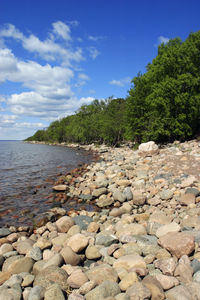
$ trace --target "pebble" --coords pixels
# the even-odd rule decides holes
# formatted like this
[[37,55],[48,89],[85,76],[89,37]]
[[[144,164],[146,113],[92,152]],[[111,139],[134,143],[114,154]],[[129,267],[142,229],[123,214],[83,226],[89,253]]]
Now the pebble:
[[93,212],[83,210],[72,212],[69,217],[65,209],[56,207],[40,216],[35,216],[42,221],[40,226],[31,233],[26,225],[19,228],[0,228],[0,300],[63,300],[67,297],[71,300],[88,300],[105,299],[110,300],[155,299],[182,300],[199,299],[200,289],[200,218],[200,180],[199,167],[200,161],[196,159],[200,154],[199,142],[194,140],[183,143],[166,145],[161,149],[153,142],[140,145],[139,150],[134,151],[126,146],[119,148],[95,148],[95,146],[83,146],[86,150],[90,148],[99,150],[101,161],[88,165],[86,173],[70,178],[70,187],[67,182],[60,181],[58,185],[64,185],[64,192],[68,192],[80,200],[96,202],[100,209]]

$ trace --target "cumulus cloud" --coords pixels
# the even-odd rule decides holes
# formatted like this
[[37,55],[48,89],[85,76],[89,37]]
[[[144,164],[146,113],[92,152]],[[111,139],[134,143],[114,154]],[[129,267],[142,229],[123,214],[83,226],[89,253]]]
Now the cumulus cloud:
[[0,37],[5,37],[10,38],[8,37],[13,38],[19,40],[23,40],[25,38],[23,34],[24,33],[22,33],[12,24],[8,24],[4,26],[0,31]]
[[[77,26],[79,22],[75,21],[66,23],[58,21],[52,24],[52,30],[48,33],[46,38],[42,41],[37,35],[23,33],[12,24],[8,24],[0,28],[0,84],[5,84],[9,82],[17,84],[18,88],[15,93],[0,96],[0,128],[10,128],[8,137],[12,135],[11,131],[16,132],[21,137],[19,129],[23,129],[24,134],[27,133],[33,134],[34,130],[41,128],[46,127],[48,123],[56,119],[73,113],[83,104],[87,104],[94,100],[94,97],[77,98],[72,88],[81,86],[87,83],[90,79],[88,75],[80,71],[79,63],[85,59],[82,48],[73,47],[74,40],[72,35],[71,26]],[[6,46],[8,40],[18,42],[28,53],[29,60],[18,58],[11,49]],[[92,59],[94,59],[101,53],[94,47],[85,48]],[[38,55],[43,59],[42,62],[36,61]],[[3,133],[1,129],[1,139]]]
[[66,47],[66,45],[59,44],[54,40],[59,37],[64,40],[69,41],[72,39],[70,33],[70,27],[64,23],[60,21],[52,23],[53,29],[50,33],[50,37],[42,41],[36,36],[32,34],[26,36],[22,33],[12,24],[7,24],[4,28],[0,30],[0,38],[12,38],[17,40],[21,42],[24,49],[28,50],[30,52],[34,53],[38,53],[43,59],[52,61],[61,60],[62,63],[70,66],[72,61],[79,62],[84,59],[81,48],[76,48],[74,49],[70,46]]
[[43,117],[48,114],[52,118],[56,118],[59,114],[59,112],[64,110],[68,107],[66,103],[74,96],[70,86],[70,80],[73,78],[74,74],[71,69],[58,66],[53,67],[48,64],[43,66],[35,62],[31,61],[26,62],[18,60],[9,49],[0,49],[0,81],[5,82],[6,80],[14,82],[19,82],[32,91],[28,92],[24,92],[17,94],[12,94],[7,100],[7,104],[10,105],[10,109],[13,113],[21,115]]
[[130,84],[131,80],[131,78],[130,77],[126,77],[118,80],[115,80],[115,79],[109,82],[109,84],[118,86],[122,87],[128,84]]

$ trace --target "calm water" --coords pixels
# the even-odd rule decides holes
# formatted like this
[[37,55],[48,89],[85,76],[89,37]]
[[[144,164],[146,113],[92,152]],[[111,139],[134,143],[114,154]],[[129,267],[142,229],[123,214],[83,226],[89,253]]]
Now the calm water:
[[72,149],[64,147],[33,144],[27,144],[20,141],[0,141],[0,226],[13,224],[20,225],[31,224],[30,220],[33,216],[46,211],[51,205],[48,200],[52,191],[52,186],[59,175],[64,174],[81,164],[90,162],[92,159],[92,155],[82,150]]

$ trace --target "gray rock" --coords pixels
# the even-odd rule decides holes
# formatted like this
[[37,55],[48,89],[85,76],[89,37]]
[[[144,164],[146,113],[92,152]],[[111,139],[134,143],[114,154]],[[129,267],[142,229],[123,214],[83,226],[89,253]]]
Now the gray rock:
[[40,248],[38,247],[33,247],[27,254],[28,257],[30,257],[36,261],[38,261],[42,259],[42,252]]
[[189,291],[185,286],[180,285],[178,286],[177,286],[167,291],[166,291],[165,295],[166,295],[167,300],[192,300],[191,295]]
[[107,195],[102,195],[97,199],[96,204],[97,206],[101,208],[104,207],[109,206],[114,203],[114,199],[110,197],[105,196]]
[[172,178],[172,174],[170,173],[166,174],[160,174],[156,175],[153,179],[155,180],[153,181],[161,179],[169,180],[170,178],[171,176]]
[[138,283],[135,283],[130,287],[127,289],[126,293],[130,298],[131,299],[149,299],[151,296],[151,291],[144,285],[140,282],[136,282]]
[[[8,252],[3,254],[3,257],[6,259],[12,256],[14,256],[18,255],[18,252],[16,251],[10,251]],[[1,261],[0,263],[1,265]]]
[[30,287],[26,287],[23,292],[23,300],[28,300],[29,295],[32,288]]
[[18,274],[22,272],[31,272],[34,263],[33,259],[28,257],[24,257],[23,255],[16,255],[18,256],[13,256],[6,259],[3,265],[2,270],[5,271],[11,272],[11,274]]
[[142,237],[136,238],[137,242],[137,243],[143,254],[145,256],[150,255],[148,254],[156,255],[161,248],[157,243],[157,238],[153,236],[146,236],[148,235]]
[[143,179],[147,180],[148,178],[148,172],[145,170],[137,170],[136,173],[137,178],[139,179]]
[[193,280],[199,282],[200,282],[200,271],[197,271],[193,276]]
[[87,230],[88,225],[94,220],[90,217],[88,216],[84,216],[80,215],[79,216],[75,216],[73,219],[75,223],[75,224],[79,226],[81,230]]
[[109,184],[109,181],[107,180],[96,180],[96,185],[97,183],[98,188],[104,187],[107,188]]
[[198,189],[194,188],[190,188],[192,187],[188,188],[187,188],[185,192],[187,195],[187,193],[195,195],[195,197],[198,197],[200,195],[200,191]]
[[129,201],[133,199],[133,194],[130,187],[126,187],[124,190],[124,193],[127,200]]
[[19,254],[23,254],[23,255],[27,254],[27,252],[31,250],[34,243],[34,241],[30,239],[25,239],[27,240],[17,242],[17,247],[16,249]]
[[7,286],[1,286],[0,289],[0,300],[20,300],[22,295],[21,287],[16,285],[11,288],[10,288]]
[[52,285],[46,290],[44,300],[65,300],[65,298],[63,293],[61,289],[58,284],[54,284]]
[[89,268],[90,268],[91,265],[97,262],[94,260],[86,259],[84,262],[84,267]]
[[156,222],[148,222],[147,225],[147,233],[151,235],[156,235],[157,230],[163,225]]
[[15,274],[11,276],[4,284],[5,285],[11,287],[16,284],[19,285],[21,285],[22,280],[23,280],[22,276],[18,275],[19,274]]
[[44,297],[44,293],[45,289],[41,286],[37,285],[38,286],[34,286],[31,290],[29,294],[28,300],[42,300]]
[[107,193],[107,189],[104,187],[101,188],[93,190],[92,195],[92,196],[97,197],[101,196],[102,194],[106,194]]
[[110,281],[117,282],[118,280],[118,275],[115,269],[113,268],[109,265],[105,263],[98,265],[92,268],[90,268],[90,270],[86,272],[86,274],[89,279],[89,280],[93,281],[98,285],[99,285],[105,281],[105,280]]
[[78,196],[80,197],[79,198],[83,200],[84,201],[91,201],[93,198],[93,196],[89,194],[82,194]]
[[130,298],[127,294],[123,293],[121,293],[117,295],[116,294],[115,299],[118,300],[130,300]]
[[194,282],[194,281],[190,283],[186,285],[186,286],[189,291],[191,295],[191,299],[195,299],[199,300],[200,298],[200,283],[198,282]]
[[47,261],[43,267],[45,270],[45,268],[53,265],[58,266],[58,267],[62,265],[63,261],[63,258],[61,254],[59,253],[54,254],[48,261]]
[[116,189],[113,194],[113,197],[115,201],[120,201],[121,203],[125,201],[126,199],[126,195],[121,192],[120,190]]
[[105,281],[94,289],[90,291],[90,292],[85,295],[86,300],[92,300],[103,299],[107,297],[115,296],[121,292],[119,287],[118,284],[112,281],[109,281],[107,280]]
[[172,198],[173,196],[173,191],[166,189],[167,190],[163,190],[160,194],[160,198],[163,200],[168,200]]
[[114,243],[118,242],[118,241],[117,237],[111,232],[109,231],[103,231],[99,233],[96,236],[96,240],[95,244],[98,245],[105,245],[103,246],[107,247]]
[[47,288],[53,284],[53,283],[57,283],[61,288],[61,289],[66,290],[68,287],[67,280],[68,276],[66,271],[65,270],[53,265],[53,266],[48,267],[43,270],[36,275],[34,282],[34,286],[40,285],[41,286],[45,288]]
[[9,236],[7,235],[11,234],[10,230],[6,228],[0,228],[0,238],[2,237]]
[[134,191],[133,194],[133,204],[139,206],[144,205],[146,200],[146,198],[144,194],[138,190],[139,191]]
[[191,266],[193,270],[193,273],[195,273],[199,271],[200,271],[200,261],[196,259],[193,259],[191,263]]

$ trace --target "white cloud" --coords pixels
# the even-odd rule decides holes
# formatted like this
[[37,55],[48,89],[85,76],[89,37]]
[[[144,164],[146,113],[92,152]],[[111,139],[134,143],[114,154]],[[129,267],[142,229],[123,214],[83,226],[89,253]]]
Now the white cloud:
[[78,79],[75,85],[75,87],[79,88],[87,83],[88,80],[90,80],[89,76],[83,73],[79,73],[81,74],[78,74]]
[[20,128],[29,128],[34,129],[32,128],[37,129],[41,129],[46,127],[46,124],[41,123],[37,123],[23,122],[17,122],[19,123],[15,123],[15,127]]
[[124,78],[123,78],[119,80],[113,80],[109,82],[109,84],[123,87],[124,86],[128,84],[130,84],[131,80],[131,78],[130,77],[126,77]]
[[[0,128],[3,128],[0,133],[0,139],[5,137],[12,138],[17,134],[20,139],[32,134],[39,128],[46,127],[48,123],[60,117],[72,114],[83,104],[88,104],[95,99],[92,97],[83,97],[78,99],[71,87],[79,87],[87,83],[90,79],[88,75],[82,72],[80,66],[77,64],[84,60],[82,48],[77,48],[73,47],[74,40],[72,34],[70,26],[77,26],[79,22],[75,21],[64,23],[59,21],[52,24],[52,29],[47,35],[47,39],[41,40],[37,35],[23,33],[13,25],[9,24],[0,28],[0,84],[6,84],[8,82],[15,83],[17,87],[17,91],[6,95],[0,95]],[[14,52],[6,46],[8,38],[18,42],[25,50],[29,52],[28,57],[32,56],[32,60],[21,59],[15,56]],[[90,55],[94,60],[100,53],[95,47],[86,48]],[[42,64],[35,60],[39,55],[46,61]],[[3,112],[7,112],[6,116]],[[7,129],[8,137],[6,134]]]
[[17,68],[17,62],[14,56],[11,51],[12,50],[6,49],[0,49],[0,83],[2,80],[2,82],[7,80],[9,76],[11,76],[18,71]]
[[80,97],[79,104],[81,105],[85,104],[89,104],[94,100],[96,99],[93,97],[82,97],[81,99]]
[[0,112],[4,112],[5,111],[5,107],[4,109],[3,104],[5,105],[6,99],[2,96],[0,94]]
[[60,21],[56,22],[55,22],[52,24],[53,28],[53,32],[54,32],[56,36],[60,37],[67,41],[71,40],[71,31],[69,26],[64,23]]
[[23,83],[25,87],[32,89],[30,92],[24,92],[17,94],[13,94],[8,98],[7,103],[10,107],[10,109],[13,113],[21,115],[32,116],[45,117],[46,114],[56,118],[59,114],[59,112],[64,110],[68,107],[65,104],[74,96],[70,86],[70,82],[74,75],[73,71],[68,68],[57,66],[53,67],[48,64],[44,66],[32,61],[26,62],[17,60],[9,49],[0,49],[0,81],[4,82],[6,80]]
[[164,44],[168,43],[170,39],[166,37],[162,36],[160,36],[159,35],[158,40],[159,45],[160,43],[164,43]]
[[0,81],[4,81],[8,80],[16,82],[23,82],[25,86],[32,87],[36,85],[45,85],[52,86],[53,82],[57,82],[57,84],[63,85],[64,81],[69,82],[73,76],[73,71],[69,68],[57,66],[53,67],[48,64],[43,66],[34,61],[30,61],[26,62],[18,60],[13,54],[10,49],[0,49]]
[[25,38],[23,34],[24,33],[22,33],[12,24],[7,24],[7,25],[3,27],[0,31],[0,37],[8,37],[20,40],[23,40]]
[[52,120],[57,118],[64,110],[66,114],[69,108],[71,109],[74,104],[74,99],[69,96],[68,97],[68,102],[66,96],[64,99],[63,95],[58,101],[57,99],[43,96],[41,94],[31,91],[33,92],[24,92],[20,94],[12,94],[8,101],[11,110],[14,114],[21,115],[40,117],[41,119]]
[[3,114],[5,115],[1,115],[0,122],[0,126],[3,127],[11,127],[9,126],[15,124],[17,117],[16,115],[11,115]]
[[99,54],[100,56],[100,52],[94,47],[90,47],[88,48],[90,56],[94,61]]
[[23,47],[30,52],[34,53],[38,53],[43,59],[52,61],[61,60],[62,63],[70,66],[72,61],[79,62],[85,59],[82,54],[82,49],[78,48],[74,49],[70,46],[63,45],[55,42],[55,38],[59,36],[65,40],[70,41],[71,39],[69,26],[59,20],[58,22],[53,23],[53,30],[50,34],[50,38],[48,38],[43,41],[42,42],[39,38],[32,34],[27,37],[23,34],[13,25],[9,24],[4,28],[0,30],[0,37],[5,39],[6,38],[12,38],[21,41]]
[[4,140],[11,139],[23,139],[26,137],[33,135],[35,131],[39,129],[43,129],[47,126],[45,123],[37,122],[26,122],[19,120],[19,117],[15,115],[0,115],[0,139],[6,139]]

